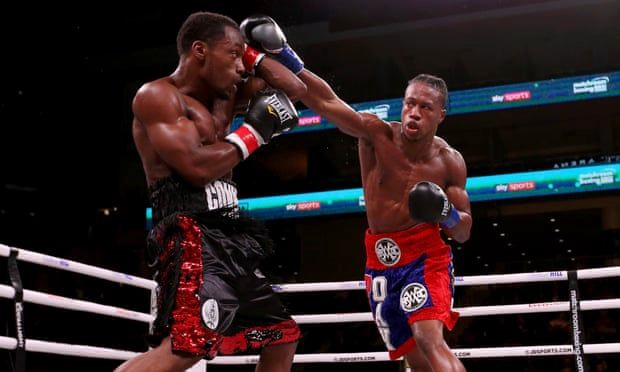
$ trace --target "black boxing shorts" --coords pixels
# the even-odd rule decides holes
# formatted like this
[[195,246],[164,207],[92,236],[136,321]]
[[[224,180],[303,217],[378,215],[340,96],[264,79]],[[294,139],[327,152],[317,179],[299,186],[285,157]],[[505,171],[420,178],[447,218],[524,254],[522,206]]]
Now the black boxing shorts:
[[266,232],[253,220],[244,217],[232,218],[228,215],[209,212],[202,214],[191,215],[179,213],[164,218],[150,233],[147,246],[157,269],[155,278],[158,283],[157,314],[151,336],[151,343],[155,346],[169,334],[174,352],[213,359],[218,354],[229,355],[262,348],[266,346],[296,342],[300,337],[299,327],[287,312],[268,282],[257,269],[258,262],[270,252],[271,244]]

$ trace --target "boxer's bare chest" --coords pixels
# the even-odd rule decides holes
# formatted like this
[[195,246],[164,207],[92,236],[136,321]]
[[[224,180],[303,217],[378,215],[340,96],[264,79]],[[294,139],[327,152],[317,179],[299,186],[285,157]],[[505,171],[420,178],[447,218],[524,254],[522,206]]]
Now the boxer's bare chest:
[[409,157],[394,143],[387,143],[380,146],[360,146],[360,157],[362,176],[367,193],[373,194],[378,198],[388,198],[394,200],[398,200],[419,181],[431,181],[445,188],[448,179],[447,170],[441,157],[437,155],[422,159],[413,159]]
[[[232,120],[232,105],[226,101],[216,101],[210,110],[201,103],[187,96],[186,105],[187,117],[192,120],[199,134],[201,143],[205,145],[213,144],[224,140],[229,131]],[[232,180],[232,171],[221,178],[227,180]]]
[[187,96],[186,101],[187,117],[192,120],[200,136],[202,144],[211,144],[222,140],[228,133],[232,119],[231,105],[225,102],[217,101],[213,104],[213,107],[209,109],[199,102]]

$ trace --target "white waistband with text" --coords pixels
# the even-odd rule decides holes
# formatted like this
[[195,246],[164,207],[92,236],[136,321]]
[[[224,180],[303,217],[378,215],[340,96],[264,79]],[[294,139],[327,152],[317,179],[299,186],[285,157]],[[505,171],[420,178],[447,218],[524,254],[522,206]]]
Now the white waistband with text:
[[215,210],[225,208],[230,208],[237,209],[238,207],[237,189],[235,185],[221,180],[216,180],[204,186],[205,188],[206,198],[209,211],[210,210]]

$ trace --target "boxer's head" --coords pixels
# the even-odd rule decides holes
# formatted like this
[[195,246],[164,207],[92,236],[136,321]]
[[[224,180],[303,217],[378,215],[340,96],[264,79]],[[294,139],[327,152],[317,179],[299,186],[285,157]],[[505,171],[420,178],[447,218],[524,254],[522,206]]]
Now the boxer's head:
[[409,81],[403,100],[403,108],[401,112],[401,116],[402,126],[401,130],[404,137],[410,140],[417,140],[434,136],[438,126],[445,119],[448,95],[447,87],[443,79],[431,75],[421,74]]
[[239,81],[244,69],[241,59],[245,48],[243,39],[239,31],[238,24],[228,16],[207,12],[197,12],[189,16],[182,25],[177,35],[177,50],[180,57],[193,59],[199,67],[198,75],[218,97],[224,99],[229,98],[235,84]]

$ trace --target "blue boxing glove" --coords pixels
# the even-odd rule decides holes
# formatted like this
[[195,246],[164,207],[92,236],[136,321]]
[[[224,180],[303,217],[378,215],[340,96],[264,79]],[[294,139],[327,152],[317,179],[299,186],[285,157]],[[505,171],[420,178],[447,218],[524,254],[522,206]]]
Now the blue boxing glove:
[[240,26],[240,30],[248,45],[258,50],[267,52],[275,59],[294,73],[298,74],[304,69],[304,64],[302,60],[288,44],[286,37],[279,26],[272,18],[265,15],[258,14],[249,17],[242,21]]
[[431,182],[424,181],[416,184],[410,191],[408,201],[410,214],[413,219],[419,221],[435,223],[439,223],[444,228],[452,228],[457,225],[460,220],[459,212],[448,199],[444,191],[437,185]]

